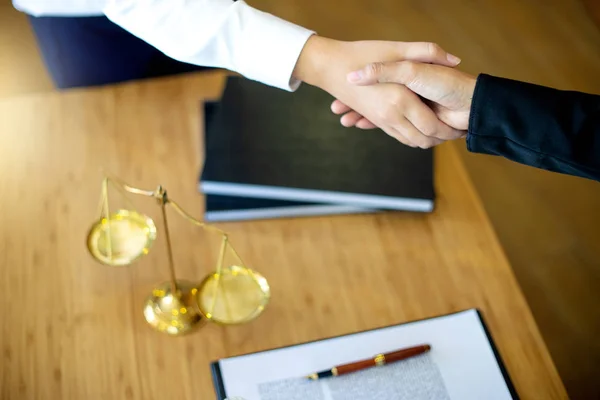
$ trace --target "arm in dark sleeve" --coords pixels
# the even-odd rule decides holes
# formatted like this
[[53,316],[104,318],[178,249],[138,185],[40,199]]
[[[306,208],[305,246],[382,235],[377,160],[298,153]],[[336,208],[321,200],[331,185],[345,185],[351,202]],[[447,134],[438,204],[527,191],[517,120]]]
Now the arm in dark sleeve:
[[600,181],[600,96],[572,91],[564,91],[523,82],[482,74],[478,77],[473,97],[467,139],[468,150],[475,153],[499,155],[516,162],[551,171],[583,177]]

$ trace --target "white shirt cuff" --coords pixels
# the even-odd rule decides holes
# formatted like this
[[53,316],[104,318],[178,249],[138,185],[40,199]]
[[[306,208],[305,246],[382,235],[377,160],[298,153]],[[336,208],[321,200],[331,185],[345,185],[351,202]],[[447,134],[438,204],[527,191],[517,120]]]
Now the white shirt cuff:
[[242,41],[237,47],[238,52],[237,62],[240,74],[257,81],[289,91],[295,91],[299,86],[301,82],[291,76],[304,46],[308,40],[315,32],[283,20],[273,15],[252,8],[243,2],[239,2],[240,12],[241,33],[240,37]]

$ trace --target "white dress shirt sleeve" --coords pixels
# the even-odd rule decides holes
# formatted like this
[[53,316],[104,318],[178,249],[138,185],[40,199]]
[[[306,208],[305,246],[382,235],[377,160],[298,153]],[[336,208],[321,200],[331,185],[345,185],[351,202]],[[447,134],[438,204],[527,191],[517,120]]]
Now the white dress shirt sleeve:
[[14,8],[20,11],[35,17],[83,17],[102,16],[102,9],[106,3],[106,0],[12,0]]
[[314,32],[253,8],[243,1],[221,0],[109,0],[103,11],[109,19],[174,59],[191,64],[227,69],[239,73],[247,78],[288,91],[295,91],[301,83],[292,77],[292,73],[301,52],[307,40]]

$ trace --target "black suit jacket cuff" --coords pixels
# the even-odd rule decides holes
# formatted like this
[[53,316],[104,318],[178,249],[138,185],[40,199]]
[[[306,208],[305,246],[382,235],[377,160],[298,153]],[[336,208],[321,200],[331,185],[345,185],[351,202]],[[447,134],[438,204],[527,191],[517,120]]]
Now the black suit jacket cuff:
[[516,162],[547,170],[596,179],[600,179],[600,96],[577,92],[560,90],[523,82],[482,74],[478,76],[472,102],[467,141],[467,147],[470,152],[502,156]]

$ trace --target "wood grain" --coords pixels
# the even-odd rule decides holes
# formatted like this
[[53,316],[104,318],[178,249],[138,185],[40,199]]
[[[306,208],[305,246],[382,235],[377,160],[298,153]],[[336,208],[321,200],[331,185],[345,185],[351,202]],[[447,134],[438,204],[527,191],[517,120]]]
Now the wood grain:
[[[0,101],[0,221],[0,303],[3,308],[0,330],[1,352],[0,395],[1,399],[214,399],[208,363],[217,358],[333,336],[476,307],[482,310],[522,399],[563,399],[566,393],[517,282],[467,174],[452,144],[436,149],[437,208],[433,214],[390,213],[221,224],[247,263],[265,275],[273,288],[273,299],[264,314],[252,323],[235,327],[208,326],[193,335],[181,338],[168,338],[150,329],[142,318],[141,305],[154,284],[167,279],[166,255],[161,235],[148,258],[126,268],[101,267],[86,254],[85,233],[96,216],[102,167],[134,185],[150,189],[161,183],[185,209],[199,216],[202,212],[202,196],[195,191],[201,162],[201,100],[218,96],[224,82],[220,73],[208,73],[57,94],[41,94]],[[218,249],[218,238],[208,237],[175,216],[170,218],[179,277],[198,281],[212,270]],[[136,199],[137,206],[160,222],[155,205]]]
[[599,29],[600,27],[600,3],[596,0],[581,0],[583,4],[586,9],[589,16],[594,22]]
[[14,9],[11,0],[0,0],[0,98],[30,93],[48,92],[53,90],[53,85],[44,65],[32,30],[26,16]]

